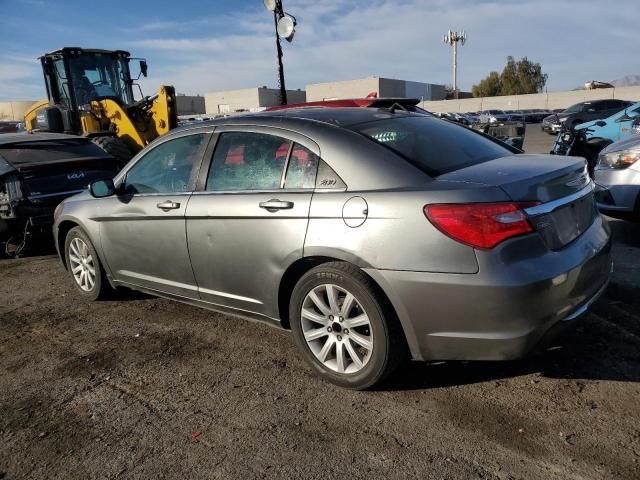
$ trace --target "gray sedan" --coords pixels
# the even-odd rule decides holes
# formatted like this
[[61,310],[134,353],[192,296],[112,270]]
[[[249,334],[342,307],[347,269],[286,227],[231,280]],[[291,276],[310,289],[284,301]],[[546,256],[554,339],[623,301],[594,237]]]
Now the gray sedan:
[[636,134],[630,138],[611,144],[601,152],[594,173],[594,180],[597,185],[596,197],[598,206],[601,211],[611,216],[640,222],[640,135]]
[[320,376],[339,385],[359,389],[371,387],[385,378],[404,360],[502,360],[519,358],[565,325],[574,324],[605,287],[611,267],[609,228],[594,206],[593,187],[581,158],[523,155],[495,140],[450,122],[393,108],[387,109],[359,108],[321,108],[293,109],[221,119],[178,129],[147,146],[111,181],[95,182],[88,191],[66,200],[56,210],[54,232],[59,254],[79,293],[92,301],[126,287],[290,329],[303,356]]

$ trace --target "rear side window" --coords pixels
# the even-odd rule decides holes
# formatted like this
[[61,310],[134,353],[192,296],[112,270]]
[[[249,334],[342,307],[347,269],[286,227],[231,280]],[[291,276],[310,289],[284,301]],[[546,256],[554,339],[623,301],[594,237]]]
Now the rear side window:
[[389,148],[432,177],[436,177],[443,174],[512,154],[510,150],[464,127],[425,116],[415,117],[406,116],[353,125],[351,128],[362,133],[377,142]]
[[206,190],[211,191],[218,191],[271,190],[280,188],[283,170],[291,144],[289,140],[276,136],[265,134],[246,132],[231,132],[221,134],[217,143],[207,181]]
[[284,188],[291,189],[314,188],[316,180],[316,176],[319,160],[318,156],[306,148],[298,144],[294,144],[289,161],[285,181]]

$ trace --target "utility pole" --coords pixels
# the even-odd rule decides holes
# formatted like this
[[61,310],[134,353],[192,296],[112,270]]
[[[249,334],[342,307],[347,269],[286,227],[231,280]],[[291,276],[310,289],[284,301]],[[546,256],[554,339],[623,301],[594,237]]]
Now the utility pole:
[[282,4],[282,0],[262,0],[266,9],[273,12],[276,35],[276,45],[278,62],[280,97],[282,106],[287,104],[287,94],[285,84],[283,61],[283,53],[280,38],[284,38],[286,41],[291,42],[295,33],[296,19],[291,15],[285,12]]
[[454,91],[454,96],[457,100],[458,97],[457,80],[457,45],[459,41],[463,46],[466,42],[467,38],[465,31],[459,32],[455,32],[450,30],[443,38],[444,43],[453,46],[453,63],[452,70],[453,82],[452,87]]
[[281,0],[277,0],[276,3],[277,7],[274,11],[274,19],[277,53],[279,69],[279,81],[280,95],[281,105],[285,105],[288,103],[285,82],[283,60],[283,53],[279,35],[277,29],[278,25],[279,15],[283,15],[283,10]]

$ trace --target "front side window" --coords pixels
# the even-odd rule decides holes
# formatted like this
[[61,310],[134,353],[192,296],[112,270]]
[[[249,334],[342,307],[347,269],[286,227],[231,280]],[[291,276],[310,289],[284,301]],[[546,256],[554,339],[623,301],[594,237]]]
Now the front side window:
[[199,152],[207,136],[206,134],[196,134],[182,137],[164,142],[151,150],[144,156],[127,172],[125,182],[125,192],[129,194],[176,193],[188,191],[191,174],[194,166],[199,158]]
[[573,105],[565,110],[564,113],[575,113],[585,111],[590,107],[591,107],[591,104],[587,103],[580,103]]
[[487,138],[464,127],[452,123],[437,121],[427,116],[400,116],[395,118],[367,122],[351,126],[351,128],[394,151],[424,172],[433,177],[498,158],[514,154],[510,150]]
[[56,77],[56,83],[58,86],[58,92],[60,99],[60,103],[67,108],[71,108],[72,107],[69,91],[69,82],[66,76],[65,67],[63,59],[58,59],[54,61],[54,70]]
[[266,134],[246,132],[228,132],[221,135],[216,146],[208,176],[206,187],[207,191],[275,190],[281,188],[282,174],[291,145],[291,141],[281,137]]
[[71,75],[74,82],[78,105],[88,104],[93,100],[104,98],[110,98],[118,100],[121,104],[126,105],[132,103],[131,91],[126,81],[128,75],[127,70],[126,59],[107,54],[95,53],[87,53],[70,59],[69,63]]

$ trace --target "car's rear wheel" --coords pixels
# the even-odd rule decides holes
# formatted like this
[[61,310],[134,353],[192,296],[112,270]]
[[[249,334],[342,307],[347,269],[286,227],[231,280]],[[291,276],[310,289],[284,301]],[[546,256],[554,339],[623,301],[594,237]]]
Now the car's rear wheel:
[[355,266],[341,262],[333,262],[316,267],[303,276],[295,287],[290,304],[290,321],[295,340],[305,358],[320,376],[340,386],[357,389],[370,388],[385,379],[398,365],[405,356],[404,339],[398,323],[385,298],[370,278]]
[[86,233],[79,227],[75,227],[68,232],[65,241],[65,255],[67,267],[76,288],[83,296],[91,300],[97,300],[105,297],[112,291],[95,249]]

